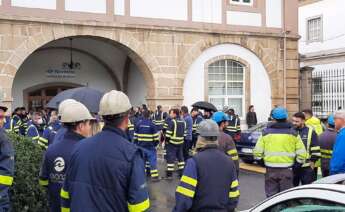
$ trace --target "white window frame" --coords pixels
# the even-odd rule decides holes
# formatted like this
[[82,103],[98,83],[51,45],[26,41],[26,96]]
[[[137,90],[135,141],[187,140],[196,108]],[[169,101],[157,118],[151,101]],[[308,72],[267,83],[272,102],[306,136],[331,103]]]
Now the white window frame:
[[[307,44],[315,42],[322,42],[323,40],[323,16],[321,15],[316,16],[310,17],[306,19],[306,38]],[[320,19],[319,34],[319,35],[317,39],[310,39],[310,30],[309,25],[310,21],[315,20],[317,19]]]
[[[210,95],[209,92],[209,83],[212,82],[218,82],[215,80],[210,80],[208,75],[207,78],[207,82],[208,102],[209,100],[210,102],[211,98],[215,98],[224,99],[224,105],[222,106],[228,106],[231,108],[229,105],[229,99],[241,99],[242,97],[242,109],[240,119],[243,119],[245,116],[245,110],[246,104],[245,106],[246,100],[246,66],[240,62],[232,59],[220,59],[209,64],[207,68],[208,70],[208,74],[209,76],[210,65],[211,65],[216,62],[224,60],[225,61],[225,80],[223,81],[218,81],[221,82],[225,82],[225,94],[223,95]],[[238,80],[234,81],[228,81],[228,77],[227,70],[228,65],[227,61],[232,61],[237,63],[242,66],[243,70],[242,79],[242,81]],[[242,95],[227,95],[227,82],[238,82],[242,83]],[[235,113],[238,114],[238,110],[237,112],[235,108]]]
[[233,0],[229,0],[230,2],[230,4],[238,5],[253,6],[253,4],[254,0],[250,0],[250,2],[249,3],[245,2],[242,0],[238,0],[238,2]]

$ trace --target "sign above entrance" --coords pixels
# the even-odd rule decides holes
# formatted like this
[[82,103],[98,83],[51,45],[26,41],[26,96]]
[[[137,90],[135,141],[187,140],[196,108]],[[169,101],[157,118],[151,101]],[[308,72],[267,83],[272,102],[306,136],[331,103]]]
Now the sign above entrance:
[[46,77],[49,78],[62,79],[71,78],[75,78],[76,76],[76,70],[74,69],[50,69],[46,70]]

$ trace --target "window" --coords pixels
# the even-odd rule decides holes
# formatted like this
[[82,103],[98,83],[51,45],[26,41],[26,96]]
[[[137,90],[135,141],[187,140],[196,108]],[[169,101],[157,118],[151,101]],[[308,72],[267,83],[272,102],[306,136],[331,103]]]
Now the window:
[[244,110],[244,66],[240,63],[233,60],[219,60],[209,65],[208,70],[208,91],[209,101],[214,104],[217,108],[221,110],[224,106],[228,106],[234,109],[237,114],[242,117],[244,113],[243,108]]
[[253,0],[230,0],[231,5],[232,4],[247,5],[252,5],[253,4]]
[[313,94],[322,94],[322,79],[321,77],[317,77],[312,79]]
[[312,18],[307,20],[307,41],[310,42],[315,42],[322,41],[322,18],[320,17],[316,17],[318,18]]
[[341,212],[345,211],[345,206],[342,204],[337,203],[326,200],[317,199],[309,198],[305,198],[301,199],[294,199],[282,202],[275,205],[263,211],[266,212],[293,212],[298,211],[302,212],[317,211],[337,211]]

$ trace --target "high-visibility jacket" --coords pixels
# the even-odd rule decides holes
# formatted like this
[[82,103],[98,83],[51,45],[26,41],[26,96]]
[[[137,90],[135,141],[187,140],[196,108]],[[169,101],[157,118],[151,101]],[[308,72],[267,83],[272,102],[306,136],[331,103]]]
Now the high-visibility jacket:
[[60,129],[62,125],[60,121],[55,121],[57,122],[52,123],[45,129],[44,129],[42,137],[43,140],[44,138],[44,143],[48,143],[48,146],[52,144],[54,140],[55,136],[56,135],[58,130]]
[[0,211],[10,211],[10,201],[8,193],[9,192],[9,188],[12,184],[13,182],[14,168],[14,150],[11,142],[7,136],[5,131],[4,129],[0,129],[0,148],[1,146],[0,153],[0,194],[1,198],[0,205]]
[[158,131],[156,127],[150,119],[145,119],[146,118],[143,119],[137,123],[136,128],[135,126],[134,141],[140,146],[144,146],[142,147],[149,146],[156,146],[159,142],[159,136]]
[[184,139],[187,133],[186,130],[186,123],[183,119],[179,118],[175,118],[177,119],[172,119],[169,123],[168,127],[166,131],[166,137],[168,142],[172,144],[179,145],[183,144],[184,143]]
[[231,158],[234,162],[237,172],[238,175],[239,173],[239,156],[234,142],[231,136],[223,132],[221,132],[219,138],[218,137],[219,149],[222,151]]
[[226,127],[225,132],[226,133],[233,137],[234,136],[239,133],[241,132],[240,121],[239,117],[236,115],[232,115],[234,116],[229,116],[228,126]]
[[61,212],[61,205],[60,192],[65,178],[66,172],[68,168],[72,150],[78,142],[84,138],[83,136],[72,131],[67,131],[61,141],[53,145],[50,145],[46,151],[41,169],[39,180],[39,184],[42,186],[47,187],[48,191],[50,212]]
[[42,129],[39,127],[38,127],[32,123],[28,126],[27,130],[26,135],[27,136],[32,139],[32,142],[39,144],[43,149],[47,149],[48,145],[48,141],[44,138],[43,137],[43,129]]
[[236,169],[234,163],[224,153],[217,149],[217,145],[208,145],[199,152],[192,158],[188,160],[179,184],[176,190],[176,205],[173,212],[187,211],[232,211],[236,208],[240,194]]
[[322,160],[328,160],[332,158],[334,144],[336,140],[337,132],[336,133],[335,129],[331,129],[329,128],[319,136],[319,141],[321,152],[321,156]]
[[128,128],[127,130],[129,141],[133,142],[134,138],[135,124],[134,117],[130,117],[128,121]]
[[197,137],[197,130],[199,125],[203,120],[202,116],[198,115],[194,117],[192,117],[193,121],[192,135],[193,139],[196,139]]
[[101,132],[92,137],[85,139],[77,144],[72,152],[69,166],[61,193],[62,211],[84,212],[119,211],[127,211],[134,212],[147,210],[150,206],[150,204],[146,182],[145,167],[142,150],[132,143],[128,142],[126,132],[120,129],[105,124]]
[[21,118],[19,116],[15,114],[16,115],[13,115],[10,121],[9,130],[11,132],[18,134],[20,133],[20,128],[22,124]]
[[314,117],[312,117],[309,119],[305,121],[305,123],[308,127],[309,126],[313,127],[315,131],[318,136],[322,134],[323,130],[323,127],[321,123],[320,119],[317,118],[313,116]]
[[166,112],[158,111],[157,111],[153,114],[152,118],[153,122],[157,128],[158,130],[162,130],[163,128],[164,122],[167,117],[168,116]]
[[254,149],[254,155],[255,159],[259,160],[263,159],[266,167],[277,168],[289,168],[293,166],[296,160],[299,164],[303,164],[307,158],[307,153],[305,148],[303,142],[297,132],[292,128],[291,124],[287,123],[274,123],[265,129],[259,139]]
[[315,162],[320,159],[321,155],[319,141],[318,142],[318,137],[313,128],[309,126],[306,126],[300,129],[296,129],[299,134],[302,140],[307,152],[307,158],[305,162],[305,163],[301,166],[306,167],[310,166],[310,162]]

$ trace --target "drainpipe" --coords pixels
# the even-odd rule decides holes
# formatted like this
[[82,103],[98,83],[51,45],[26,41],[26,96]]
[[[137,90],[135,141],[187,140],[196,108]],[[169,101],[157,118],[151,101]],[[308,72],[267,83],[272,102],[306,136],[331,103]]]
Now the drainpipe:
[[[284,102],[283,102],[285,109],[287,105],[287,85],[286,74],[287,76],[286,71],[286,65],[287,53],[286,44],[287,38],[287,34],[284,28],[284,51],[283,55],[284,53],[283,60],[283,84]],[[284,25],[285,27],[285,24]]]

